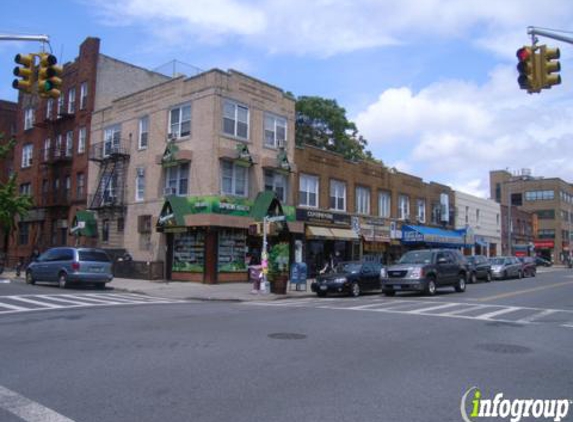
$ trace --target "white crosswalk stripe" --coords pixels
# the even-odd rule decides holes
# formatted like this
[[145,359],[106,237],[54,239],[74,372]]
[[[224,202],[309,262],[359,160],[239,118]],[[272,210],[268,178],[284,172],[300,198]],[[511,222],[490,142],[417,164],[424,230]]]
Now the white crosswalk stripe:
[[129,293],[77,293],[79,294],[20,295],[0,296],[0,315],[24,312],[52,310],[73,308],[96,307],[109,306],[181,303],[187,302],[184,300],[161,298],[147,296]]
[[557,309],[548,309],[491,304],[479,304],[463,302],[430,301],[425,299],[409,299],[361,297],[359,300],[347,298],[305,299],[264,302],[248,302],[244,305],[307,308],[342,311],[360,311],[364,312],[412,315],[453,318],[486,322],[491,321],[513,323],[522,325],[543,324],[554,324],[562,327],[573,328],[573,310]]

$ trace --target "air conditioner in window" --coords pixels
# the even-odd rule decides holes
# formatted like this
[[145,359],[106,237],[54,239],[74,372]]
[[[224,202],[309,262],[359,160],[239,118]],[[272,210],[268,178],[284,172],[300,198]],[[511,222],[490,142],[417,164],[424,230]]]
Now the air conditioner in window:
[[286,148],[286,140],[278,140],[277,143],[278,148]]
[[164,190],[164,196],[172,195],[176,195],[177,193],[177,189],[174,187],[165,187]]
[[167,136],[167,140],[168,142],[176,140],[177,138],[176,134],[172,133],[168,133]]

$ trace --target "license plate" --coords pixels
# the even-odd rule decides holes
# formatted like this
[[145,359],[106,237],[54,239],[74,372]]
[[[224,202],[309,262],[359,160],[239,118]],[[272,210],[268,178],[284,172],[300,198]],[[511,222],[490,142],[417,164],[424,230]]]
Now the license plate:
[[102,272],[103,270],[103,268],[101,267],[90,267],[90,271],[93,272]]
[[401,285],[394,285],[393,288],[395,290],[399,290],[401,289]]
[[327,286],[325,285],[321,285],[320,288],[320,290],[327,290]]

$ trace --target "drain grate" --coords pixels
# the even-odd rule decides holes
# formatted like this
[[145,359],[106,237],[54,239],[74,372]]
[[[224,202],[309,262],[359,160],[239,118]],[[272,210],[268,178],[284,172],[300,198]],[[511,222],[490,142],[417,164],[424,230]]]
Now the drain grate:
[[272,339],[287,340],[297,340],[306,339],[307,337],[306,335],[297,333],[273,333],[268,335],[268,337]]
[[532,349],[524,346],[516,345],[512,344],[496,343],[486,343],[484,344],[479,344],[475,347],[478,349],[490,352],[504,354],[524,354],[532,352]]

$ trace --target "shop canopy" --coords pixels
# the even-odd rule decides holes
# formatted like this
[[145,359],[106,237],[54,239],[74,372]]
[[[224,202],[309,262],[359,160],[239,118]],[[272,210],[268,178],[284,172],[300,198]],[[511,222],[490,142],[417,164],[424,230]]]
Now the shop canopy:
[[[407,225],[402,227],[403,234],[402,239],[402,243],[407,244],[416,244],[423,243],[431,246],[454,247],[458,247],[471,246],[466,239],[466,230],[447,230],[438,228],[423,226]],[[473,244],[473,237],[472,235],[471,243]]]
[[78,236],[97,237],[97,225],[96,218],[94,213],[89,211],[77,211],[73,221],[72,227],[70,230],[70,234]]
[[281,204],[279,200],[273,191],[264,191],[259,193],[253,205],[251,210],[250,215],[255,221],[263,221],[264,217],[270,215],[284,215]]
[[331,228],[315,226],[306,226],[306,236],[312,238],[319,238],[335,240],[358,240],[359,238],[357,234],[353,230],[347,229],[335,228]]

